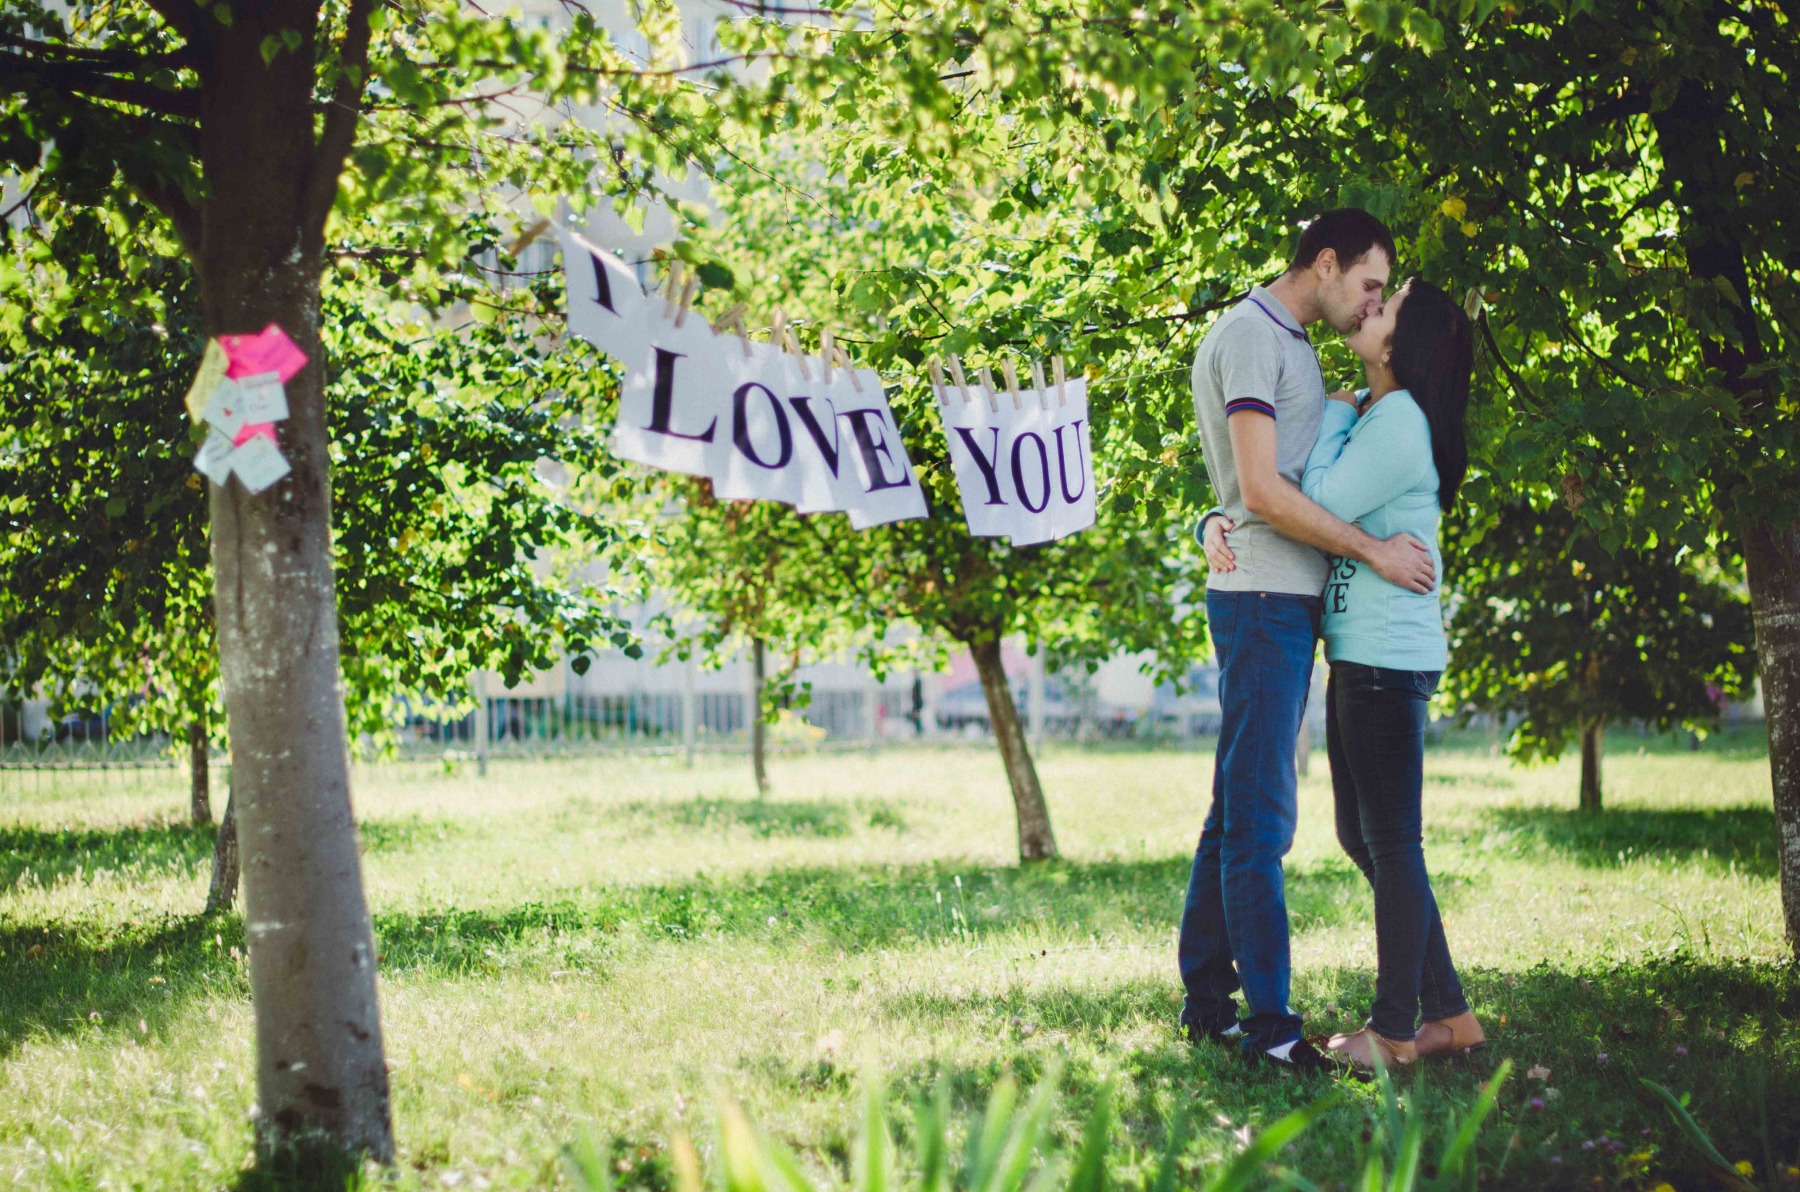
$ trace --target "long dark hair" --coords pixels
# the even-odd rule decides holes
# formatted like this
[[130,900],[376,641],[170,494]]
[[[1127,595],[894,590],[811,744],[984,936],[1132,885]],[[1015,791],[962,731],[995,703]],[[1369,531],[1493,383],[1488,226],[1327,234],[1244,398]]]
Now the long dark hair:
[[1392,338],[1389,366],[1399,384],[1408,390],[1428,420],[1433,460],[1439,479],[1439,501],[1444,512],[1451,509],[1468,467],[1465,424],[1473,363],[1472,323],[1458,304],[1442,289],[1415,278],[1398,312]]

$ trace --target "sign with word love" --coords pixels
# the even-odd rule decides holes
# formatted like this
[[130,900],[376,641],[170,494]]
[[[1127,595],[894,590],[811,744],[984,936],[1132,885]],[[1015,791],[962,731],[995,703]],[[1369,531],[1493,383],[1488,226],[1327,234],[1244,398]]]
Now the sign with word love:
[[619,360],[626,368],[612,444],[620,456],[655,468],[709,477],[721,499],[777,499],[804,512],[845,511],[856,529],[927,515],[925,501],[877,374],[717,332],[698,313],[670,309],[661,298],[645,294],[626,264],[578,236],[564,234],[569,330]]
[[984,385],[940,387],[940,406],[951,465],[961,494],[965,518],[971,534],[978,537],[1006,537],[1017,547],[1064,538],[1095,523],[1095,492],[1085,378],[1073,378],[1058,385],[998,393]]

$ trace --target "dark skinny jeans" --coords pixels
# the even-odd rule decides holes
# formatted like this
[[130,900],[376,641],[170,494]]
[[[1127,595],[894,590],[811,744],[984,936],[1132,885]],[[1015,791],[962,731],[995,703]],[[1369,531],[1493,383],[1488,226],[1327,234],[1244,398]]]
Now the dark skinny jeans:
[[1419,1020],[1433,1021],[1461,1014],[1469,1008],[1452,960],[1422,855],[1423,738],[1427,703],[1437,684],[1439,672],[1402,671],[1347,662],[1332,662],[1327,693],[1327,744],[1334,794],[1337,834],[1342,847],[1371,883],[1374,892],[1378,967],[1375,997],[1367,1023],[1381,1036],[1396,1041],[1412,1040]]

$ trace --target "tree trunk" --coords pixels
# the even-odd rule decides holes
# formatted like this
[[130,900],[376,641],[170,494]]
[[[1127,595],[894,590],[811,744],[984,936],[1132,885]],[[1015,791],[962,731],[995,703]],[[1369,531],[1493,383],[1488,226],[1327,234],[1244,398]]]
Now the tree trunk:
[[1604,718],[1596,717],[1583,721],[1581,735],[1580,811],[1598,814],[1602,809],[1602,768],[1605,722]]
[[1016,705],[1004,671],[999,637],[983,635],[968,643],[981,681],[995,736],[1004,763],[1016,811],[1020,859],[1025,862],[1053,859],[1059,856],[1051,825],[1049,814]]
[[235,801],[228,790],[227,804],[216,838],[211,879],[204,913],[210,915],[228,908],[236,901],[240,878],[240,852],[236,828]]
[[1800,526],[1781,531],[1755,526],[1744,533],[1745,555],[1755,626],[1761,689],[1769,736],[1769,754],[1777,837],[1779,875],[1788,942],[1800,959]]
[[[1755,372],[1767,359],[1735,207],[1736,179],[1742,156],[1728,141],[1726,113],[1732,97],[1715,92],[1705,79],[1684,78],[1669,103],[1651,116],[1667,172],[1676,181],[1675,194],[1683,209],[1682,242],[1689,274],[1700,280],[1728,283],[1736,300],[1722,303],[1719,314],[1733,324],[1730,336],[1699,326],[1703,361],[1718,372],[1752,421],[1752,428],[1781,419],[1773,387]],[[1756,510],[1750,509],[1741,533],[1755,627],[1759,669],[1770,742],[1770,763],[1778,846],[1778,864],[1788,941],[1800,961],[1800,526],[1773,527],[1755,522]],[[1729,477],[1718,477],[1718,491],[1730,490]],[[1755,438],[1745,440],[1747,454],[1758,449]]]
[[204,826],[212,822],[210,803],[209,744],[204,722],[197,720],[189,723],[187,732],[190,764],[190,821],[195,826]]
[[[342,161],[333,136],[354,131],[354,107],[347,127],[329,113],[324,133],[316,133],[314,115],[319,6],[311,0],[272,0],[258,5],[233,5],[231,22],[208,21],[209,61],[201,100],[199,150],[207,185],[195,258],[205,331],[210,335],[255,332],[277,323],[310,359],[285,385],[290,415],[276,433],[292,472],[254,496],[235,478],[209,488],[218,649],[232,751],[232,803],[242,855],[242,888],[258,1049],[258,1143],[265,1157],[307,1173],[341,1170],[345,1160],[364,1155],[391,1162],[394,1148],[376,988],[376,955],[364,893],[351,801],[331,539],[324,355],[319,326],[325,226]],[[295,49],[265,57],[262,46],[285,36],[301,39]]]
[[752,643],[750,666],[750,688],[748,693],[749,715],[748,725],[751,757],[756,788],[759,797],[766,796],[769,790],[766,760],[767,727],[763,710],[763,695],[766,672],[766,645],[763,639],[757,637]]

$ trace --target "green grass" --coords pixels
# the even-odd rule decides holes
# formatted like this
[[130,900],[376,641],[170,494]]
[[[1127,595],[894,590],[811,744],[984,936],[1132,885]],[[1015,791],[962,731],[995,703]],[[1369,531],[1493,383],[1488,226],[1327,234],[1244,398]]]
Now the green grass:
[[[1021,871],[999,762],[987,751],[957,748],[778,757],[771,797],[755,800],[745,763],[635,758],[496,764],[487,777],[414,765],[359,769],[355,787],[383,965],[383,1012],[404,1184],[501,1188],[567,1187],[560,1148],[584,1134],[609,1140],[615,1177],[624,1187],[668,1187],[672,1138],[692,1135],[711,1170],[719,1101],[728,1097],[818,1173],[847,1172],[865,1070],[885,1079],[904,1147],[909,1103],[944,1079],[964,1120],[1008,1071],[1027,1084],[1061,1064],[1054,1131],[1071,1150],[1103,1084],[1114,1086],[1113,1177],[1126,1186],[1149,1184],[1178,1119],[1184,1184],[1216,1171],[1258,1130],[1322,1091],[1244,1068],[1231,1054],[1177,1041],[1173,933],[1212,762],[1203,752],[1052,749],[1042,767],[1065,862]],[[1610,810],[1596,820],[1574,814],[1574,764],[1515,770],[1466,733],[1428,757],[1427,847],[1454,954],[1495,1045],[1480,1056],[1401,1079],[1430,1123],[1466,1112],[1502,1058],[1516,1067],[1479,1142],[1488,1187],[1703,1186],[1700,1165],[1640,1076],[1690,1096],[1690,1107],[1727,1157],[1768,1167],[1757,1123],[1764,1087],[1776,1165],[1800,1163],[1800,994],[1781,936],[1767,762],[1752,739],[1715,737],[1698,753],[1615,735],[1606,764]],[[0,807],[0,1187],[204,1189],[238,1184],[251,1152],[251,1022],[238,919],[200,920],[213,832],[181,827],[181,775],[132,782],[7,780]],[[1302,791],[1302,828],[1289,867],[1298,1006],[1317,1032],[1356,1026],[1373,988],[1370,896],[1333,841],[1324,758],[1317,753]],[[1348,1180],[1377,1095],[1355,1087],[1280,1160],[1323,1186]]]

